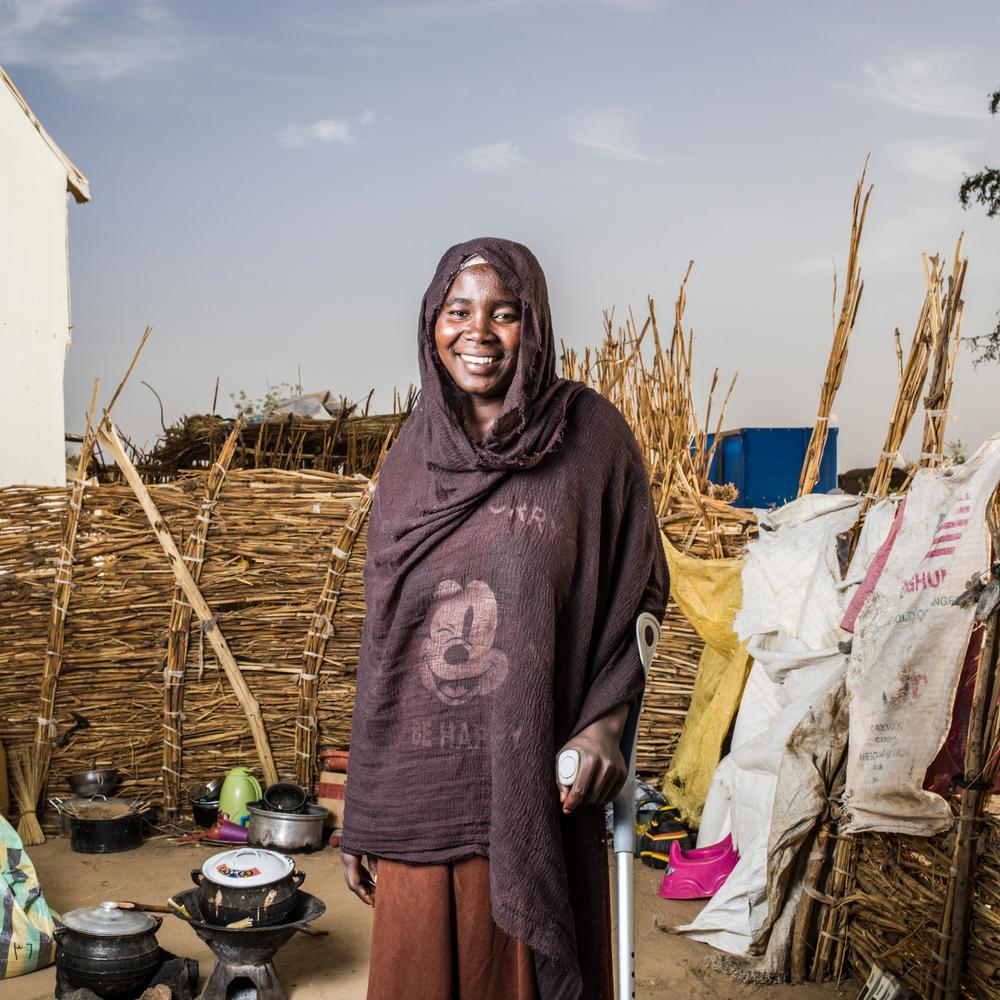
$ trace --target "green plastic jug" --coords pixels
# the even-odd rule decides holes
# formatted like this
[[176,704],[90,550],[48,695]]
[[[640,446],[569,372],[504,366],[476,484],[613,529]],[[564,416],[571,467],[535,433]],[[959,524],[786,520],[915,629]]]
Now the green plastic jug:
[[226,819],[235,824],[247,826],[250,816],[248,803],[260,800],[262,796],[261,784],[247,767],[234,767],[227,774],[220,793],[219,806],[219,820]]

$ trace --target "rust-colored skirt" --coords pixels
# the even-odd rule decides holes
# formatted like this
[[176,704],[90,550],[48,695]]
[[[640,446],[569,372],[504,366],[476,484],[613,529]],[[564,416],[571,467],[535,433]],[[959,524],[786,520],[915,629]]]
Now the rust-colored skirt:
[[[483,857],[471,857],[446,865],[412,865],[384,859],[379,860],[367,1000],[538,1000],[533,952],[525,943],[507,936],[492,920],[490,904],[489,861]],[[610,1000],[613,996],[610,907],[606,846],[602,835],[599,841],[567,852],[571,875],[571,902],[576,917],[584,1000]]]

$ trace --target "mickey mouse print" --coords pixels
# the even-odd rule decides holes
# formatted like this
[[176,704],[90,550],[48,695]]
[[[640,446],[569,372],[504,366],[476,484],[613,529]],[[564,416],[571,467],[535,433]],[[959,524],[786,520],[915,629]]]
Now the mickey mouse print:
[[453,579],[446,579],[435,585],[429,616],[429,631],[421,646],[420,674],[423,685],[447,706],[458,706],[497,689],[507,678],[509,667],[507,655],[493,645],[498,623],[498,604],[493,590],[483,580],[472,580],[465,586]]

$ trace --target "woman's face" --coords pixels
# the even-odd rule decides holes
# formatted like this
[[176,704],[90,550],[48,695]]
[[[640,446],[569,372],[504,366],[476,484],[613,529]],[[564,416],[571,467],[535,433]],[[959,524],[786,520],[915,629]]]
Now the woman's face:
[[484,264],[464,268],[453,280],[435,324],[435,343],[442,362],[456,384],[465,393],[484,400],[503,399],[515,375],[521,332],[521,305],[518,297],[506,287],[492,267]]

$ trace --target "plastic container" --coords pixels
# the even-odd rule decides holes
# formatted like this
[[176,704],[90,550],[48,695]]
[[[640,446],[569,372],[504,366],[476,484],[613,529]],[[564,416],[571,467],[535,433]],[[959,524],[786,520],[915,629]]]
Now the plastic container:
[[685,852],[675,843],[670,847],[669,864],[657,894],[664,899],[686,899],[709,898],[717,892],[737,864],[739,857],[733,847],[731,835],[718,844]]
[[[738,490],[736,505],[742,507],[768,508],[780,506],[797,496],[799,478],[813,427],[770,428],[762,427],[749,427],[723,432],[709,471],[709,479],[716,484],[732,483]],[[830,426],[814,492],[825,493],[837,488],[837,449],[838,427]],[[708,447],[712,445],[715,435],[709,434]]]
[[234,767],[227,774],[219,796],[219,817],[244,826],[248,824],[250,816],[248,802],[261,800],[262,791],[259,781],[246,767]]

